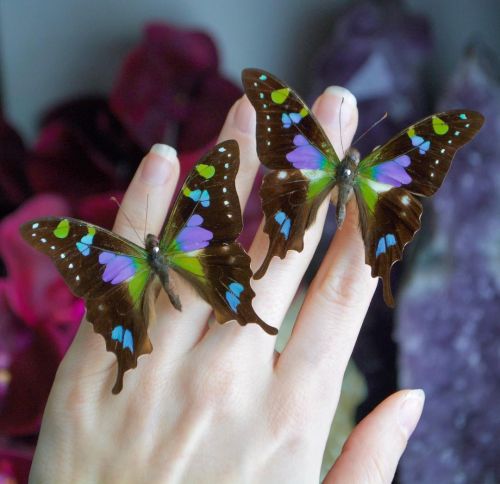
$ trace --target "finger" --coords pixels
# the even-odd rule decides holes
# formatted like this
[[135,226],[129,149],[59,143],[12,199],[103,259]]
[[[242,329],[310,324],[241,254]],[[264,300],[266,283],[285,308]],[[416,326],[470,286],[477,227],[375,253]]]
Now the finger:
[[359,423],[352,433],[344,446],[340,456],[324,480],[324,484],[348,483],[391,483],[393,479],[398,463],[410,437],[420,418],[423,408],[425,396],[423,390],[412,390],[408,391],[401,391],[387,398]]
[[[143,246],[145,240],[139,240],[135,232],[143,236],[145,226],[146,208],[146,201],[149,197],[148,219],[146,229],[148,233],[159,234],[176,185],[179,171],[179,166],[175,149],[166,145],[153,145],[151,150],[144,158],[138,168],[127,190],[117,215],[114,227],[115,232]],[[104,351],[103,337],[94,333],[91,324],[82,324],[70,349],[68,359],[79,365],[82,351],[85,355],[85,360],[89,360],[85,370],[91,373],[102,365],[103,357],[112,363],[111,355]],[[87,354],[89,351],[94,352],[95,357],[89,358]]]
[[[255,311],[270,325],[279,327],[293,298],[303,276],[311,260],[320,239],[329,202],[326,199],[324,205],[319,209],[316,221],[306,232],[304,238],[304,248],[302,252],[289,251],[284,261],[274,257],[264,278],[252,282],[252,286],[257,294],[254,304]],[[357,112],[356,101],[353,95],[345,89],[336,86],[326,89],[313,106],[313,111],[332,143],[337,153],[342,156],[342,145],[348,146],[355,132],[357,125]],[[252,267],[259,267],[267,250],[269,243],[269,236],[263,232],[261,225],[250,251],[250,255],[252,259]],[[258,345],[265,345],[265,352],[274,347],[274,338],[265,335],[264,341],[260,341]],[[342,130],[339,123],[340,110],[342,114]],[[344,141],[340,141],[340,130]]]
[[365,251],[359,228],[357,207],[354,200],[348,204],[347,215],[341,230],[337,231],[318,272],[308,291],[291,336],[278,362],[277,371],[288,374],[293,378],[303,378],[306,374],[310,383],[327,392],[333,400],[340,389],[343,374],[376,286],[378,280],[371,277],[369,266],[365,264]]
[[[179,165],[176,150],[168,145],[160,144],[155,144],[144,158],[139,167],[125,194],[116,218],[113,231],[140,245],[144,245],[144,232],[158,235],[161,229],[171,201],[177,181],[179,172]],[[138,241],[138,235],[142,238]]]
[[[242,212],[250,194],[256,173],[260,165],[255,148],[255,112],[247,98],[243,95],[233,106],[229,112],[219,137],[219,141],[233,139],[238,142],[240,151],[240,165],[236,181],[236,185]],[[176,276],[175,281],[177,291],[181,298],[183,308],[182,312],[175,314],[176,324],[160,329],[164,343],[168,347],[165,353],[165,358],[176,358],[179,352],[183,353],[201,339],[207,328],[207,321],[211,313],[212,309],[204,300],[199,297],[189,283]],[[162,297],[160,302],[166,299]],[[155,327],[154,331],[159,330]],[[162,344],[161,340],[158,344]]]

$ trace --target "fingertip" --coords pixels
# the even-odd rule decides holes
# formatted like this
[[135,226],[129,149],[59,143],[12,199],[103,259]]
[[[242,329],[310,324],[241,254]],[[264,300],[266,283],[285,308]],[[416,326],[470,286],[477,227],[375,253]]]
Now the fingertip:
[[425,392],[421,389],[407,390],[401,397],[401,401],[398,414],[398,422],[403,433],[408,440],[416,428],[416,427],[421,417],[425,401]]
[[248,135],[255,133],[256,119],[256,114],[254,109],[246,95],[244,95],[235,103],[233,115],[234,123],[238,130]]
[[156,186],[165,184],[172,174],[172,172],[177,170],[179,164],[175,148],[165,144],[154,144],[149,153],[144,157],[141,168],[140,177],[141,181],[147,185]]
[[339,86],[328,86],[325,90],[318,98],[314,104],[313,108],[317,116],[323,124],[332,125],[338,125],[340,120],[343,126],[347,127],[357,120],[357,102],[355,96],[348,90]]

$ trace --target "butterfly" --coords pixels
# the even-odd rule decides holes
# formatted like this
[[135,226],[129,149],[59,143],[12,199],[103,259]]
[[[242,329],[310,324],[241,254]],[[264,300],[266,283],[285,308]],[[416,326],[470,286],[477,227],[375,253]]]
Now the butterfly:
[[415,196],[432,196],[442,184],[456,151],[475,136],[485,120],[480,113],[467,110],[455,110],[431,115],[404,130],[362,159],[358,151],[351,146],[340,159],[318,121],[302,99],[286,84],[271,74],[259,69],[245,69],[242,73],[243,89],[257,112],[256,138],[258,155],[262,163],[271,170],[264,178],[260,193],[265,217],[264,231],[270,236],[269,248],[263,263],[253,277],[259,280],[265,273],[274,255],[284,259],[288,250],[302,251],[304,234],[314,221],[319,207],[328,195],[336,205],[337,226],[341,227],[346,211],[346,205],[353,192],[358,206],[360,227],[365,249],[365,262],[371,266],[371,276],[383,278],[385,304],[394,307],[394,300],[390,283],[390,274],[393,264],[402,258],[403,249],[419,229],[423,206]]
[[181,303],[171,284],[169,271],[174,270],[191,283],[200,296],[212,306],[218,323],[236,320],[239,324],[258,323],[268,334],[277,334],[277,329],[266,324],[252,309],[252,300],[255,294],[249,284],[252,276],[249,256],[236,240],[242,229],[242,217],[235,181],[239,165],[239,147],[235,140],[219,143],[196,164],[187,178],[165,223],[160,237],[150,234],[146,236],[144,248],[112,232],[80,220],[51,217],[34,220],[21,226],[21,234],[29,244],[50,257],[74,294],[85,299],[88,320],[93,324],[95,330],[105,338],[107,350],[115,353],[118,364],[118,371],[113,390],[115,394],[121,392],[125,370],[137,367],[137,357],[153,350],[147,331],[153,303],[162,286],[174,307],[181,311]]

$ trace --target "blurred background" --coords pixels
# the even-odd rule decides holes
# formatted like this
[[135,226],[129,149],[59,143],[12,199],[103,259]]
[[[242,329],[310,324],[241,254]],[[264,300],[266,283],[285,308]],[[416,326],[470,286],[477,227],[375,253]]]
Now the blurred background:
[[[423,227],[393,272],[398,301],[395,312],[385,307],[380,293],[375,296],[345,378],[342,398],[325,454],[323,473],[332,465],[350,429],[380,401],[400,387],[424,388],[427,398],[423,416],[402,460],[395,480],[402,483],[500,483],[500,213],[500,172],[497,159],[500,151],[500,5],[497,1],[433,0],[379,1],[301,0],[254,1],[148,0],[137,2],[66,0],[45,1],[0,1],[0,67],[2,115],[0,119],[0,482],[25,483],[45,403],[58,365],[74,335],[84,308],[69,292],[49,261],[22,243],[17,227],[24,221],[44,215],[72,215],[110,228],[116,209],[109,196],[121,196],[141,158],[154,142],[166,142],[178,147],[183,175],[215,140],[229,107],[241,96],[240,71],[245,67],[261,67],[277,74],[311,102],[331,83],[348,87],[358,99],[361,132],[387,111],[390,118],[368,134],[360,145],[363,154],[422,117],[436,111],[460,107],[482,111],[487,121],[478,136],[458,153],[441,191],[424,205]],[[284,346],[305,291],[336,228],[333,215],[328,218],[323,240],[278,341],[279,349]],[[257,181],[245,215],[244,243],[248,244],[261,218]]]

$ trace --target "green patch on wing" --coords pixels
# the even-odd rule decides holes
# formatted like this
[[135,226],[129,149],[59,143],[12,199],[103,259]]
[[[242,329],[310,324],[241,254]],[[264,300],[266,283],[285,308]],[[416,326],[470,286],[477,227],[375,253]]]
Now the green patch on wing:
[[301,170],[301,172],[309,181],[308,189],[307,194],[307,199],[311,200],[315,198],[326,189],[333,184],[334,179],[329,173],[322,170]]
[[133,263],[136,271],[135,275],[130,279],[128,281],[128,289],[134,305],[140,304],[145,287],[150,276],[151,269],[146,261],[139,259],[133,259]]
[[199,277],[205,277],[203,267],[198,257],[200,251],[186,252],[179,251],[174,253],[169,257],[169,261],[171,265]]

